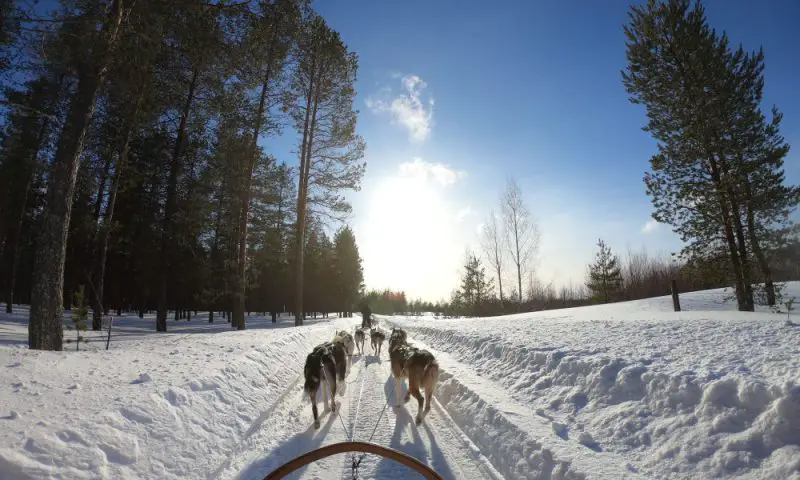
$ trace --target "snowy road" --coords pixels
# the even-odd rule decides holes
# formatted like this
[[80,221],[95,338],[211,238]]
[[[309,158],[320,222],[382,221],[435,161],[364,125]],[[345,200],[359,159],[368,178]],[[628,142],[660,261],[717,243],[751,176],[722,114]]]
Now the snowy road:
[[[269,411],[264,412],[259,426],[246,437],[239,454],[229,459],[209,474],[208,478],[260,480],[280,465],[306,452],[326,445],[350,440],[367,441],[406,453],[431,466],[446,479],[502,479],[436,401],[424,424],[418,427],[413,422],[418,407],[414,399],[404,406],[397,408],[387,404],[387,399],[394,404],[394,389],[387,355],[385,349],[380,358],[369,353],[363,356],[354,355],[351,369],[346,380],[348,385],[345,394],[337,397],[339,413],[324,412],[318,432],[313,429],[310,405],[302,400],[302,381],[299,377]],[[352,479],[352,454],[339,454],[315,462],[291,475],[291,479]],[[365,455],[358,469],[359,478],[423,478],[397,462],[373,455]],[[401,394],[407,391],[405,383]]]

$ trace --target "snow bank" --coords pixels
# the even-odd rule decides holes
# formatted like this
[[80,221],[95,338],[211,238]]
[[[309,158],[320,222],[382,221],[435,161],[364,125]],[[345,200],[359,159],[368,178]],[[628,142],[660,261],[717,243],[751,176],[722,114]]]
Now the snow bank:
[[[529,407],[527,415],[552,420],[552,435],[568,442],[574,440],[592,450],[621,455],[651,478],[708,478],[712,477],[789,478],[800,475],[800,328],[786,327],[784,315],[724,311],[658,312],[656,307],[646,314],[641,302],[481,319],[445,320],[394,317],[390,321],[407,328],[411,336],[448,355],[456,362],[467,365],[479,378],[494,384],[516,402]],[[494,439],[507,436],[500,425],[509,417],[490,411],[498,408],[497,402],[478,403],[463,412],[463,431],[468,432],[471,419],[478,419],[470,437],[479,447],[491,450]],[[443,404],[457,420],[460,408],[447,403],[467,394],[453,383],[465,380],[461,373],[443,381],[438,393]],[[541,463],[543,456],[531,455],[524,441],[514,439],[507,447],[518,451],[493,459],[515,465],[523,458]],[[693,304],[691,293],[681,296],[685,304]],[[514,478],[516,472],[504,471]]]
[[271,406],[280,401],[280,395],[299,382],[305,357],[313,346],[332,337],[335,322],[320,322],[304,328],[273,328],[264,320],[245,332],[226,332],[228,324],[222,324],[202,334],[151,335],[146,339],[113,345],[110,351],[47,352],[16,348],[0,348],[0,470],[2,478],[206,478],[222,467],[227,457],[253,434],[271,413]]

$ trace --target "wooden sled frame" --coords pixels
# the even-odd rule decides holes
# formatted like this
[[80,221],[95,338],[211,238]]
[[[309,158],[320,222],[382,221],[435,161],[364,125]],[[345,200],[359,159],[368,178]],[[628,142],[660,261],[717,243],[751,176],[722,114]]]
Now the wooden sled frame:
[[264,480],[276,480],[281,479],[296,470],[317,460],[341,453],[356,452],[372,453],[382,457],[391,459],[408,467],[419,473],[429,480],[444,480],[441,476],[432,469],[411,456],[398,451],[370,443],[353,441],[331,444],[309,452],[290,461],[279,467],[265,477]]

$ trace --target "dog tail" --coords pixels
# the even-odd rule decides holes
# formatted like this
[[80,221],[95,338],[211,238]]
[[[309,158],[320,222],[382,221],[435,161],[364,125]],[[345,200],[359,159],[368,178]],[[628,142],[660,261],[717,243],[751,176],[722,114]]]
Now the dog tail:
[[304,393],[306,396],[312,392],[316,391],[319,387],[321,380],[321,369],[320,358],[312,353],[308,355],[304,368],[304,376],[305,380],[304,387]]
[[439,367],[438,363],[435,358],[431,358],[431,359],[425,366],[423,370],[421,385],[426,392],[434,393],[435,389],[438,382],[439,372]]

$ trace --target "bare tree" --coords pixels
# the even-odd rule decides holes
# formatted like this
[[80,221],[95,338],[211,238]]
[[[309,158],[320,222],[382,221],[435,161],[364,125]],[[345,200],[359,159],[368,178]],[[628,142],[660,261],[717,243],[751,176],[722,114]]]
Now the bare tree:
[[[515,180],[510,178],[507,182],[506,190],[502,197],[501,204],[505,232],[505,241],[513,263],[516,268],[517,280],[517,292],[523,292],[522,286],[523,278],[528,276],[534,259],[539,247],[540,233],[527,208],[524,204],[521,190]],[[519,295],[519,304],[521,305],[523,295]]]
[[502,282],[502,268],[505,255],[503,242],[503,238],[498,227],[497,217],[494,211],[492,211],[482,229],[481,242],[481,246],[487,259],[489,266],[494,270],[498,282],[499,296],[501,307],[504,301]]

